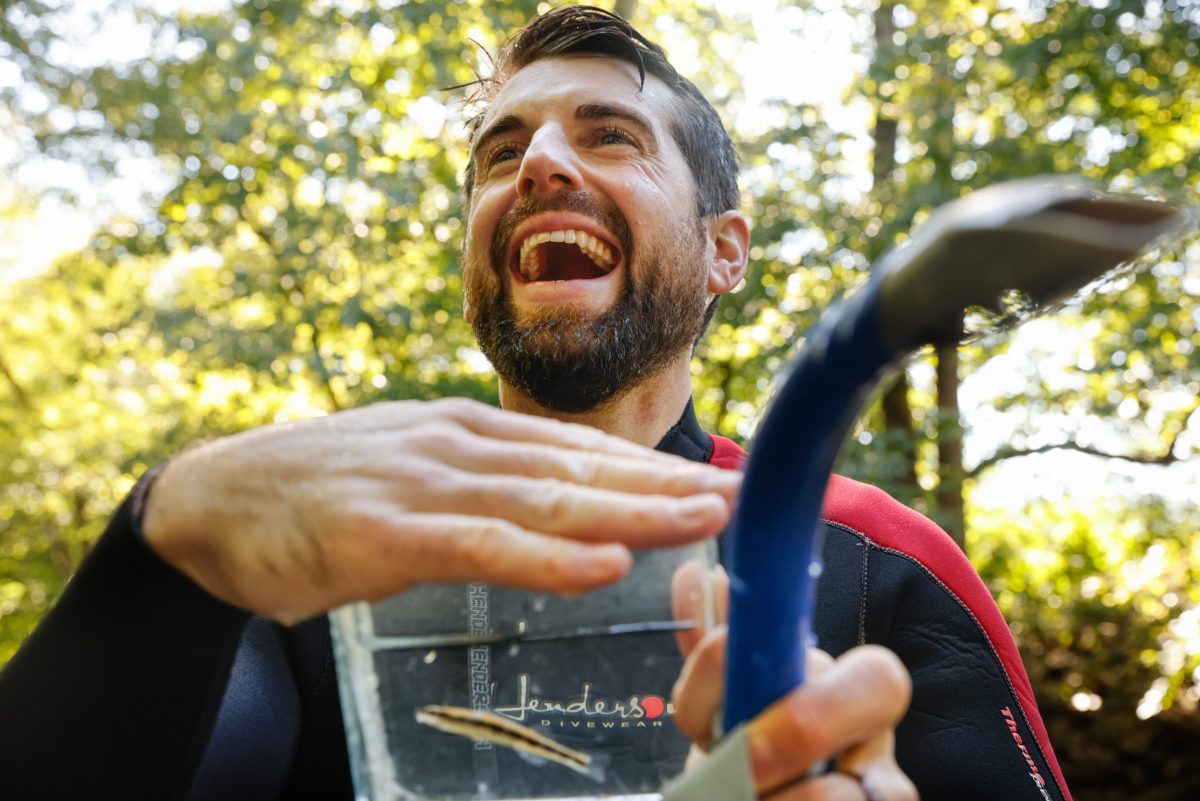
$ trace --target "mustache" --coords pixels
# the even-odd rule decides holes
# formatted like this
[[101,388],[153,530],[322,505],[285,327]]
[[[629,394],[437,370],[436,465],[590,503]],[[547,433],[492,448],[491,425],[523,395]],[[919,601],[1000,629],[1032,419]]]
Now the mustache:
[[492,242],[489,255],[494,269],[501,273],[506,267],[506,259],[512,237],[518,226],[531,217],[546,212],[573,212],[592,219],[613,235],[625,256],[626,262],[631,262],[633,246],[631,229],[625,217],[614,204],[585,190],[564,189],[547,198],[530,195],[518,199],[499,221]]

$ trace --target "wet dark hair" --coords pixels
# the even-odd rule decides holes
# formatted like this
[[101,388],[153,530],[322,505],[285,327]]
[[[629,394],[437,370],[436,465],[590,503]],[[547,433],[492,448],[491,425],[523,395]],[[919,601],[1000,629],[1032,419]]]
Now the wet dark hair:
[[[618,15],[592,6],[568,6],[558,8],[536,18],[505,42],[496,58],[493,75],[480,80],[468,103],[485,105],[493,99],[507,80],[520,69],[544,58],[569,55],[599,55],[624,61],[636,66],[643,86],[647,72],[663,81],[678,98],[671,116],[670,131],[692,174],[697,190],[697,212],[702,217],[713,216],[738,207],[737,160],[731,139],[716,111],[694,85],[675,70],[661,47],[650,41]],[[463,188],[469,204],[475,177],[473,158],[468,164]],[[482,113],[472,121],[472,137],[481,118]]]

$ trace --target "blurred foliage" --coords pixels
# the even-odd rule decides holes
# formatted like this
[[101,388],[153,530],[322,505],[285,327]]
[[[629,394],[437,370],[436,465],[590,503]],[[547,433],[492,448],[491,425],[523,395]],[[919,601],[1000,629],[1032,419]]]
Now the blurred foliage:
[[[456,394],[494,401],[495,381],[462,322],[457,262],[464,222],[458,180],[465,162],[462,90],[505,34],[546,5],[535,1],[250,0],[213,11],[156,12],[151,4],[114,0],[112,8],[146,29],[149,55],[94,60],[66,35],[71,4],[15,0],[0,9],[0,133],[18,155],[0,153],[0,172],[17,184],[22,158],[76,166],[97,183],[126,169],[129,157],[151,159],[164,185],[139,213],[117,208],[86,248],[23,282],[0,282],[0,484],[0,664],[27,635],[138,474],[199,438],[383,400]],[[1200,168],[1200,3],[1042,0],[883,3],[892,34],[876,41],[873,1],[802,0],[787,4],[773,23],[803,35],[827,14],[850,15],[860,77],[846,92],[847,115],[781,98],[753,107],[734,59],[754,43],[751,14],[724,3],[624,2],[637,25],[657,39],[722,110],[743,156],[743,207],[753,221],[751,273],[740,293],[724,300],[694,363],[697,410],[708,428],[745,441],[791,349],[828,303],[866,278],[871,261],[941,203],[994,181],[1047,172],[1077,172],[1117,188],[1159,192],[1196,202]],[[938,484],[951,468],[967,479],[968,547],[1014,625],[1069,776],[1098,798],[1122,794],[1112,774],[1170,741],[1169,755],[1197,744],[1196,698],[1195,513],[1160,502],[1082,509],[1037,504],[1021,512],[974,508],[969,495],[997,462],[1025,453],[1067,448],[1165,466],[1192,455],[1200,393],[1200,244],[1194,236],[1041,329],[1047,345],[1015,354],[1005,342],[978,342],[960,352],[965,374],[1008,367],[991,398],[960,421],[938,414],[939,392],[928,355],[909,367],[911,431],[885,430],[878,407],[864,416],[842,471],[880,485],[939,520]],[[895,123],[894,163],[880,182],[870,180],[875,141],[858,128],[866,120]],[[939,465],[937,442],[956,431],[991,444],[970,465]],[[19,197],[0,195],[0,219],[23,214]]]
[[1049,733],[1077,799],[1194,799],[1200,784],[1194,764],[1196,743],[1200,740],[1199,690],[1195,678],[1200,670],[1200,542],[1195,533],[1200,507],[1150,499],[1134,504],[1109,503],[1082,509],[1067,502],[1034,504],[1016,524],[1008,511],[975,509],[967,544],[1021,646]]

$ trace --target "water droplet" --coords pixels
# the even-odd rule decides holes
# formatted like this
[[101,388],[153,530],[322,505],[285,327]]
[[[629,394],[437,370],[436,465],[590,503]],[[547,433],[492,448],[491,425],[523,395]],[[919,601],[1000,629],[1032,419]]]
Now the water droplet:
[[814,559],[809,566],[809,576],[814,579],[819,578],[823,573],[823,562],[819,559]]

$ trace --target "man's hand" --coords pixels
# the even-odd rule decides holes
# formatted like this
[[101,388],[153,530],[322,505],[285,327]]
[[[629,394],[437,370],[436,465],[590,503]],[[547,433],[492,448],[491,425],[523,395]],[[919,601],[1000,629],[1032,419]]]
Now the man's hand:
[[185,452],[166,466],[149,493],[143,524],[145,540],[160,556],[219,599],[286,624],[354,600],[375,600],[418,583],[476,581],[541,591],[578,593],[618,580],[632,564],[629,549],[679,545],[719,533],[726,522],[741,475],[661,454],[590,428],[505,412],[473,401],[455,400],[389,403],[299,423],[264,428],[217,440]]
[[[894,761],[893,730],[909,704],[912,680],[898,658],[886,648],[868,645],[853,649],[835,661],[825,653],[810,648],[807,663],[807,682],[778,701],[748,723],[747,737],[753,774],[759,797],[776,801],[808,801],[818,799],[857,801],[916,801],[916,789]],[[726,629],[722,624],[703,635],[694,630],[679,632],[679,642],[687,661],[673,694],[676,724],[696,743],[698,753],[707,751],[712,743],[714,721],[722,705]],[[699,565],[692,563],[681,568],[674,583],[673,598],[678,619],[694,619],[701,596],[696,588],[700,575]],[[718,619],[723,619],[727,593],[723,572],[718,570]],[[808,776],[815,766],[833,759],[832,770],[819,776]]]

